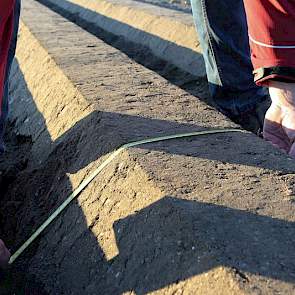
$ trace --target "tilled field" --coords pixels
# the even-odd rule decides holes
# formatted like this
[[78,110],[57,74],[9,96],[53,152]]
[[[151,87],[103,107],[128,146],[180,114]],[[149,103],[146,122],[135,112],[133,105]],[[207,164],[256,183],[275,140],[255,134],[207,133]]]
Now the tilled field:
[[[107,166],[81,194],[15,263],[2,286],[1,294],[233,294],[294,294],[295,259],[294,254],[294,161],[251,133],[226,133],[149,144],[126,150]],[[204,79],[197,79],[156,58],[144,48],[137,47],[123,39],[110,36],[103,31],[91,34],[59,14],[32,0],[23,2],[23,13],[16,61],[13,68],[11,91],[13,99],[10,126],[7,133],[8,153],[0,163],[1,175],[1,235],[14,252],[94,169],[105,161],[111,152],[126,142],[171,134],[203,130],[216,130],[238,127],[203,101],[209,102]]]

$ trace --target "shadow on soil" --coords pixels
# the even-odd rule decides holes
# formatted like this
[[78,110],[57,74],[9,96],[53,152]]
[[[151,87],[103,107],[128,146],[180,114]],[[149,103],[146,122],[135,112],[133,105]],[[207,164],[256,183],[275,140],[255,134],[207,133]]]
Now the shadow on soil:
[[[207,271],[221,265],[236,269],[243,281],[247,283],[247,276],[242,271],[288,282],[295,283],[294,246],[295,228],[293,223],[220,206],[192,201],[187,201],[168,196],[113,224],[119,254],[111,260],[107,260],[95,237],[87,225],[83,211],[76,201],[60,217],[67,230],[67,224],[75,224],[74,229],[80,233],[69,245],[64,256],[43,265],[41,260],[39,266],[45,268],[38,271],[44,283],[50,275],[56,283],[57,292],[80,294],[93,294],[99,290],[105,294],[120,294],[125,291],[133,290],[138,294],[143,294]],[[74,189],[66,173],[74,173],[126,142],[157,135],[204,129],[197,126],[97,111],[92,113],[79,122],[53,143],[47,130],[44,118],[35,105],[20,69],[16,63],[13,69],[13,79],[12,88],[15,100],[19,103],[25,98],[28,114],[39,118],[40,124],[40,153],[49,154],[43,163],[33,166],[22,171],[14,182],[9,185],[5,195],[1,200],[1,236],[13,250],[27,239],[31,234]],[[194,139],[174,141],[147,145],[141,148],[151,150],[159,150],[166,153],[186,155],[220,161],[260,167],[287,173],[293,169],[285,156],[278,162],[278,154],[273,153],[274,161],[269,157],[264,161],[258,159],[262,157],[254,157],[252,153],[265,154],[265,149],[257,151],[252,135],[244,134],[225,134]],[[37,241],[15,264],[11,274],[16,294],[33,294],[35,287],[38,295],[44,292],[27,276],[30,260],[38,246]],[[56,249],[50,249],[56,252],[61,242],[56,241]],[[74,215],[69,213],[69,209],[76,211]]]
[[[294,225],[285,221],[256,215],[242,211],[220,206],[192,201],[186,201],[171,197],[165,197],[159,201],[122,220],[118,220],[113,227],[115,233],[119,255],[107,262],[99,256],[100,264],[105,264],[106,273],[102,274],[107,283],[106,289],[111,295],[116,289],[118,295],[125,291],[133,290],[138,294],[144,294],[164,287],[170,284],[208,271],[218,266],[227,266],[238,270],[241,277],[247,282],[247,277],[242,272],[258,274],[267,277],[294,283],[295,278],[294,249],[292,242],[295,231]],[[72,258],[78,254],[78,244],[73,254]],[[87,248],[95,248],[89,244]],[[108,276],[108,272],[116,276]]]

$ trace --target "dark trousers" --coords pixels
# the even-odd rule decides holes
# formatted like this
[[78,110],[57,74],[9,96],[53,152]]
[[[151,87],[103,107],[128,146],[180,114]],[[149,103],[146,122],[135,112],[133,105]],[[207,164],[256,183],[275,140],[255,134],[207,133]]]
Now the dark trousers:
[[211,94],[215,102],[223,112],[231,116],[238,116],[243,113],[255,108],[258,103],[268,98],[266,90],[257,86],[254,82],[253,75],[253,69],[250,57],[249,42],[247,29],[247,25],[243,0],[191,0],[193,14],[203,52],[208,80]]

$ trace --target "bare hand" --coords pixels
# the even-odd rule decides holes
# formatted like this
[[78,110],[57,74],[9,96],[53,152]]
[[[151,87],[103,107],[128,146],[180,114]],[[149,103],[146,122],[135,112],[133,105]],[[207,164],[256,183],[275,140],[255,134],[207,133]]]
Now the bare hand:
[[3,241],[0,238],[0,268],[4,268],[7,267],[9,260],[11,255],[9,251],[6,247]]
[[295,158],[295,84],[291,83],[287,83],[272,81],[269,89],[272,103],[266,114],[265,118],[263,134],[264,138],[275,146],[279,148],[289,154]]

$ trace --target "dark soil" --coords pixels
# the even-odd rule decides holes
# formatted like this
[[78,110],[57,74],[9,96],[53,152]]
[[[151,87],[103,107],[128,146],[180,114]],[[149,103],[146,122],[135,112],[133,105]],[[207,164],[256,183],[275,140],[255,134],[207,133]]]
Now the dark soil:
[[[31,138],[15,133],[14,124],[13,122],[9,122],[6,131],[5,137],[6,151],[0,158],[0,206],[1,210],[0,221],[0,236],[5,242],[12,253],[15,249],[11,246],[15,244],[16,225],[19,220],[19,215],[23,210],[23,204],[27,201],[22,199],[12,200],[8,197],[7,191],[12,188],[20,175],[26,170],[29,159],[32,142]],[[4,271],[0,271],[0,294],[40,295],[45,294],[39,284],[33,278],[25,277],[25,264],[16,266],[18,267],[10,267]]]

